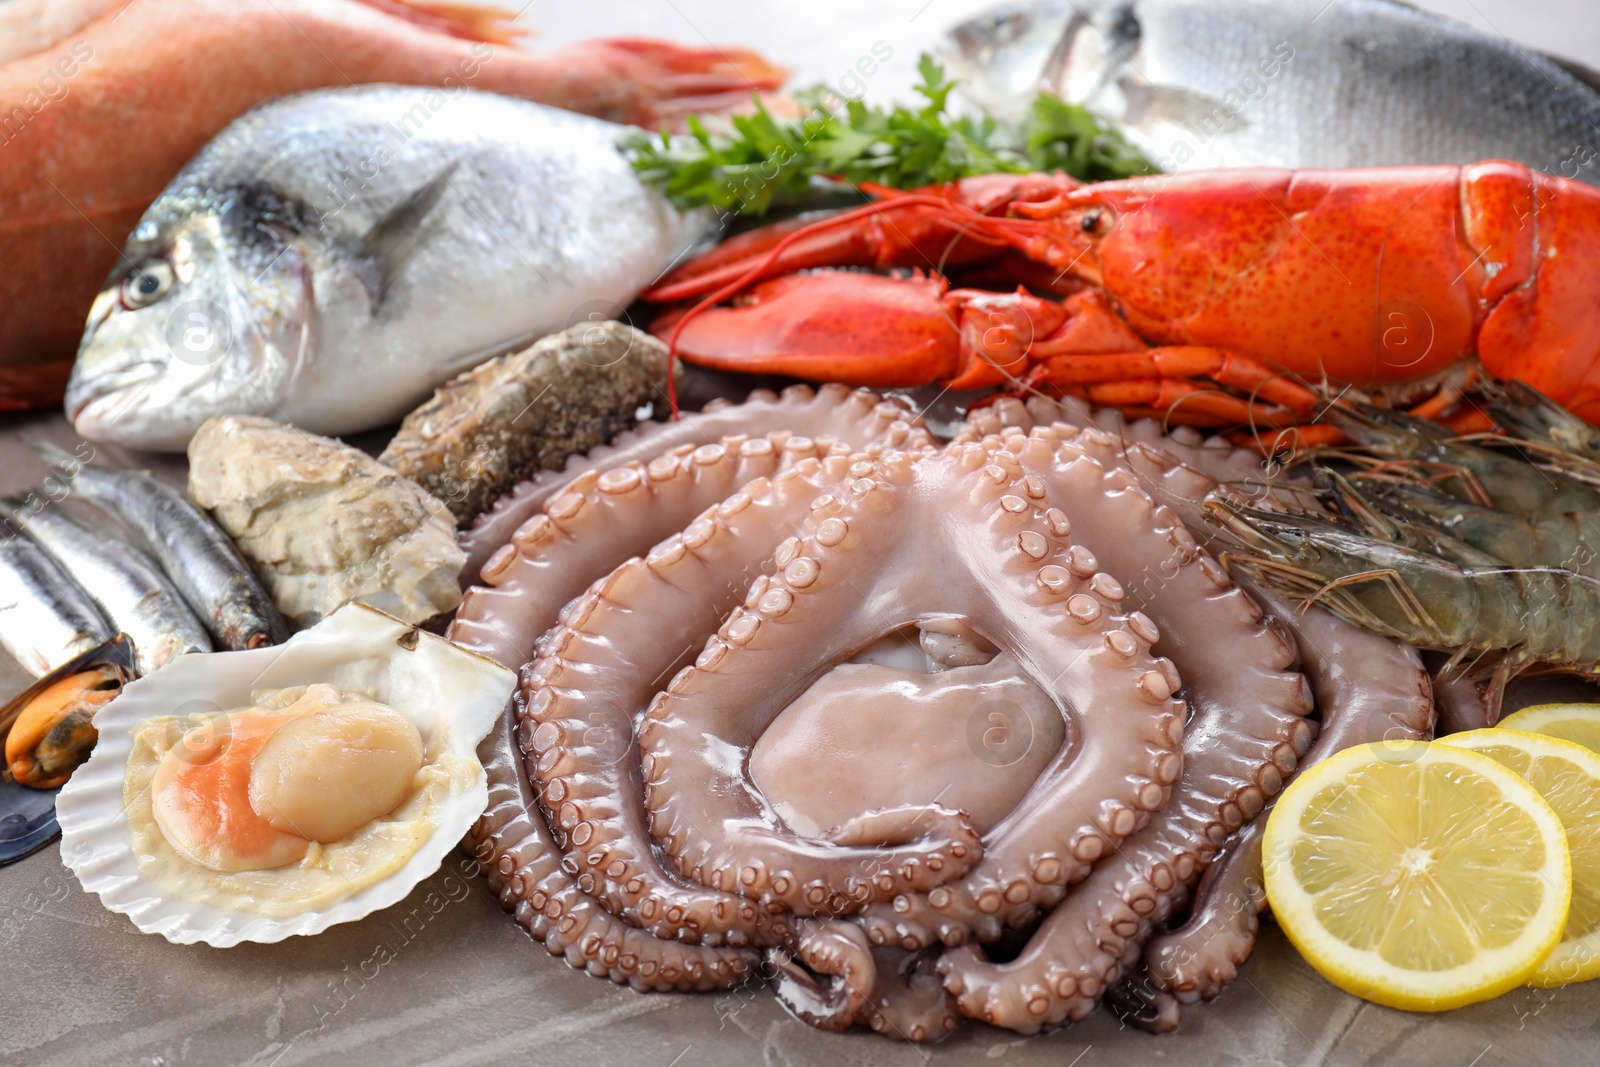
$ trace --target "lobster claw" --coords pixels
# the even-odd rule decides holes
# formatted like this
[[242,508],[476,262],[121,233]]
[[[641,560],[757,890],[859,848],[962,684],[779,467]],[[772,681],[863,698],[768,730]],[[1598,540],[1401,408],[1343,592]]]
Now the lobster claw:
[[770,279],[754,286],[733,305],[667,314],[651,325],[652,332],[668,340],[687,362],[722,370],[779,374],[879,388],[915,386],[938,381],[957,389],[981,388],[1019,380],[1027,374],[1035,343],[1058,332],[1070,314],[1062,305],[1028,294],[949,289],[945,278],[935,275],[890,276],[850,271],[816,271]]
[[652,323],[651,332],[669,341],[687,362],[720,370],[777,374],[879,388],[920,385],[953,376],[960,367],[960,334],[945,312],[943,299],[949,283],[938,277],[895,278],[847,271],[821,271],[773,278],[753,286],[735,305],[704,308],[691,316],[686,312],[671,312]]

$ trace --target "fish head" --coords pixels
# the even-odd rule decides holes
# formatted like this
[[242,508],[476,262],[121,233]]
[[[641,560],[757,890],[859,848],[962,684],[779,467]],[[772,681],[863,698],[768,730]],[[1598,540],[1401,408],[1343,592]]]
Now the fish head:
[[1027,0],[1000,4],[951,29],[944,53],[953,75],[962,81],[962,92],[986,111],[1007,120],[1021,120],[1038,91],[1052,92],[1072,103],[1088,105],[1132,65],[1143,32],[1136,2],[1105,0]]
[[164,194],[139,223],[110,279],[93,304],[66,393],[66,414],[83,437],[142,449],[183,450],[196,429],[208,418],[225,413],[273,416],[285,387],[308,356],[312,321],[311,252],[305,239],[308,227],[263,190],[232,190]]

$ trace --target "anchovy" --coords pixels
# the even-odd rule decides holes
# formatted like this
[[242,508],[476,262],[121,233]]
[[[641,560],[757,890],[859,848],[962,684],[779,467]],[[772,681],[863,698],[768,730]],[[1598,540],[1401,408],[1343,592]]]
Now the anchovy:
[[83,466],[73,478],[73,488],[87,500],[115,516],[136,537],[140,546],[159,564],[183,598],[205,624],[219,649],[239,650],[280,643],[288,638],[288,628],[272,601],[228,537],[176,489],[145,472]]
[[29,672],[37,678],[106,641],[113,632],[103,613],[86,592],[61,569],[51,557],[23,533],[0,528],[0,644]]
[[204,421],[218,415],[261,415],[331,437],[394,423],[455,374],[576,323],[609,319],[716,227],[710,211],[681,212],[639,178],[616,146],[626,127],[491,93],[379,85],[311,91],[264,104],[232,123],[197,155],[149,208],[126,243],[122,263],[93,305],[67,391],[66,410],[80,435],[139,448],[181,450]]
[[16,501],[5,502],[12,521],[50,555],[99,605],[112,627],[127,634],[135,644],[137,669],[142,676],[187,652],[208,652],[213,649],[205,628],[151,559],[134,547],[91,528],[50,505],[31,514]]
[[946,55],[965,92],[991,112],[1011,117],[1043,88],[1107,118],[1163,171],[1240,166],[1337,167],[1464,163],[1507,158],[1559,175],[1600,184],[1600,76],[1568,61],[1554,59],[1460,23],[1390,0],[1037,0],[999,5],[951,30]]

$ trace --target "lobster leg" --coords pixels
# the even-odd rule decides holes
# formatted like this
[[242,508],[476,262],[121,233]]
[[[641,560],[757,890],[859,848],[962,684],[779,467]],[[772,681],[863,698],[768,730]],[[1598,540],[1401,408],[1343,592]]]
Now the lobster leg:
[[[1317,394],[1255,360],[1215,348],[1195,346],[1164,346],[1116,353],[1047,355],[1036,363],[1028,379],[1030,385],[1076,393],[1098,404],[1151,409],[1179,422],[1195,421],[1189,416],[1203,416],[1207,422],[1222,420],[1275,429],[1310,419],[1321,401]],[[1034,357],[1055,351],[1053,339],[1034,346]],[[1215,388],[1220,385],[1248,395],[1239,396]],[[1216,385],[1194,381],[1201,378]]]
[[1200,426],[1248,424],[1273,428],[1295,420],[1296,414],[1280,407],[1260,404],[1220,391],[1213,386],[1182,380],[1158,379],[1138,379],[1102,383],[1071,391],[1099,406],[1110,406],[1125,410],[1137,408],[1153,417],[1174,423]]

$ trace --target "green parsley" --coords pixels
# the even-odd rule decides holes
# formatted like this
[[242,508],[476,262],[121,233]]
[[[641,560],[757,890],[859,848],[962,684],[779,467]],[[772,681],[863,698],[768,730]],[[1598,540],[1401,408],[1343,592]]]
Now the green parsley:
[[621,142],[637,172],[662,190],[680,208],[707,206],[746,215],[762,215],[774,206],[804,206],[818,177],[907,188],[981,174],[1061,170],[1089,182],[1157,172],[1150,162],[1096,116],[1051,94],[1040,94],[1021,124],[1003,124],[992,118],[950,117],[946,112],[947,98],[956,84],[930,55],[919,59],[920,84],[914,88],[926,103],[915,109],[899,106],[886,110],[851,99],[840,116],[824,105],[824,86],[795,94],[805,111],[798,119],[776,119],[758,102],[754,114],[733,116],[713,129],[691,115],[686,136],[630,132]]

